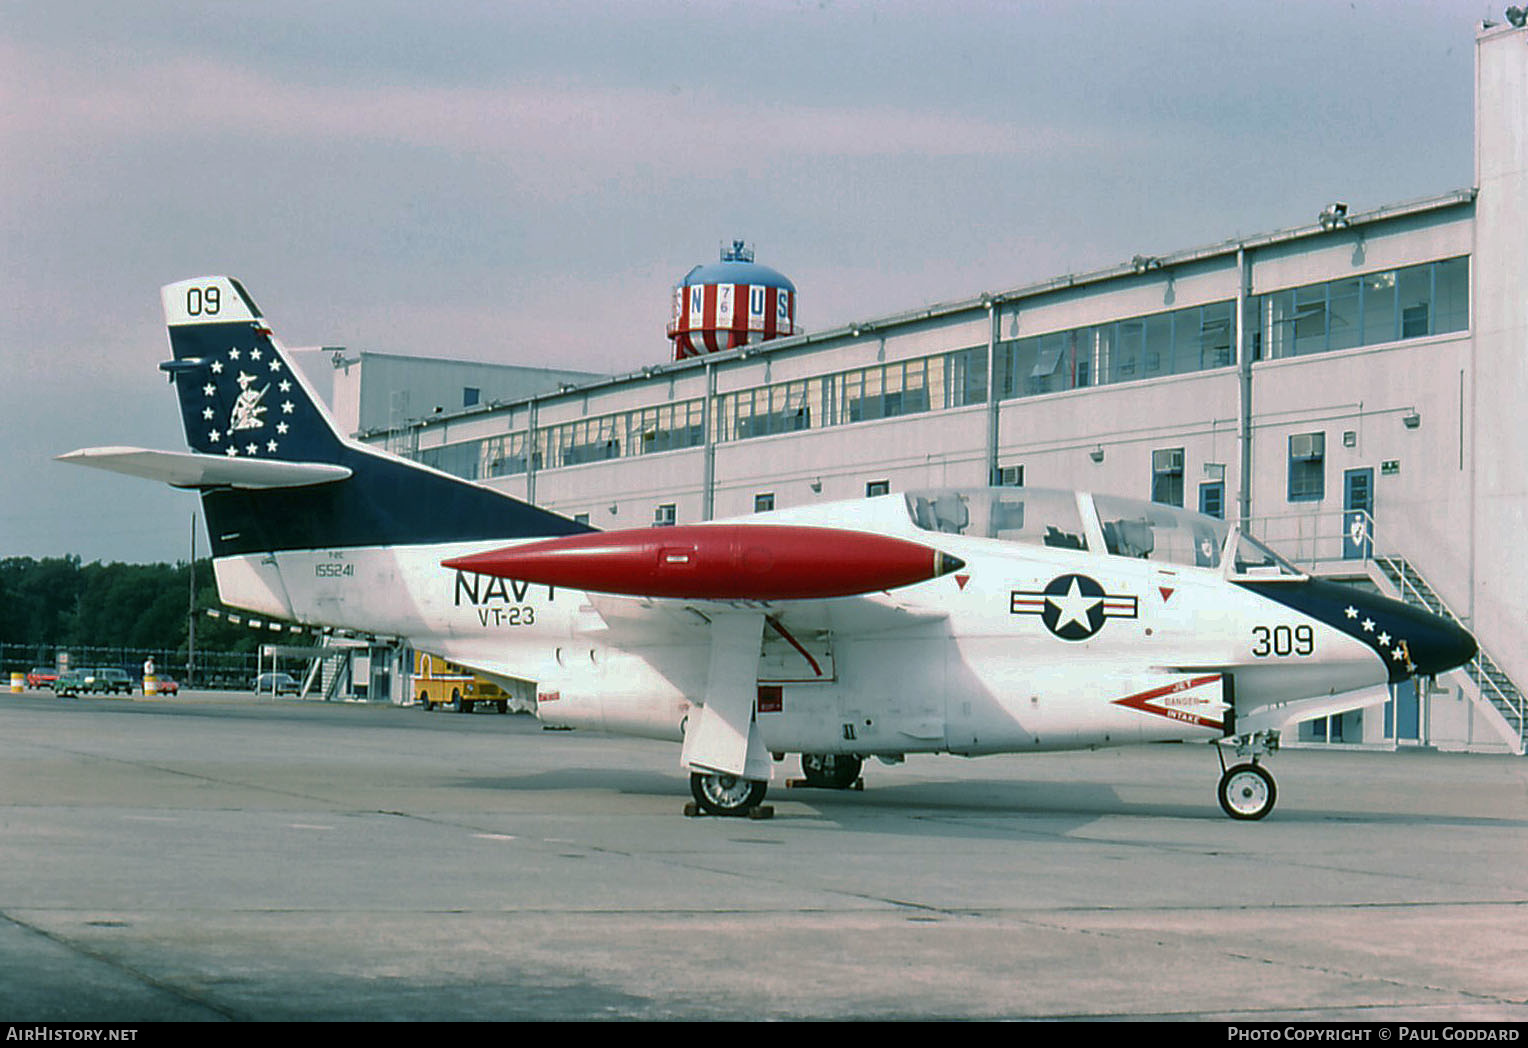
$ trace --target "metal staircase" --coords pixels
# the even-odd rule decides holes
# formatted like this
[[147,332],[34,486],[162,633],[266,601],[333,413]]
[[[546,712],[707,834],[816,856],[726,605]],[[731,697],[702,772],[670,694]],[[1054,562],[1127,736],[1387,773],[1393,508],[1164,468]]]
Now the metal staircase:
[[[1500,716],[1516,740],[1516,753],[1521,754],[1528,750],[1528,719],[1525,715],[1524,694],[1482,647],[1475,659],[1458,671],[1472,682],[1480,700],[1488,703]],[[1442,600],[1412,564],[1403,557],[1392,554],[1374,554],[1370,560],[1393,589],[1398,597],[1407,603],[1446,617],[1461,625],[1466,625]]]
[[300,694],[304,699],[317,695],[325,701],[333,701],[345,697],[350,691],[350,661],[353,645],[336,644],[333,638],[326,638],[322,645],[307,651],[310,658],[301,683]]

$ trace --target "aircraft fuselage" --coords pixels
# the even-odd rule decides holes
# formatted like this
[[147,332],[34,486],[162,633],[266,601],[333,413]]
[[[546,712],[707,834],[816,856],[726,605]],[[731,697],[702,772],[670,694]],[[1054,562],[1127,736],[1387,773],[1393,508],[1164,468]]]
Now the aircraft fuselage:
[[[1384,686],[1388,671],[1371,646],[1311,616],[1226,580],[1224,571],[947,534],[920,536],[966,562],[964,570],[913,586],[849,600],[815,602],[813,607],[757,605],[769,618],[759,664],[756,722],[770,751],[891,755],[915,752],[993,753],[1219,738],[1236,730],[1236,714]],[[224,592],[266,592],[269,601],[254,609],[316,625],[333,624],[405,637],[416,647],[489,673],[537,682],[539,715],[548,723],[680,740],[698,697],[704,696],[710,644],[702,625],[712,603],[621,598],[443,568],[440,561],[491,547],[477,543],[304,551],[224,559],[217,565]]]

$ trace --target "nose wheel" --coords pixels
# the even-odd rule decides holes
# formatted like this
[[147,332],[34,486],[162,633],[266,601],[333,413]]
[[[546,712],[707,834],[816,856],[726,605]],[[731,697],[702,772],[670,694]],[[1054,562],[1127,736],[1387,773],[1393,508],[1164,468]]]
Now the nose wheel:
[[1255,763],[1244,763],[1232,767],[1224,772],[1219,782],[1218,791],[1220,805],[1227,815],[1234,819],[1250,821],[1262,819],[1273,809],[1277,795],[1276,786],[1272,776],[1260,765]]
[[1233,819],[1244,821],[1260,820],[1271,812],[1277,800],[1277,789],[1273,777],[1259,762],[1259,758],[1278,749],[1278,734],[1273,732],[1262,732],[1237,738],[1234,743],[1236,755],[1251,759],[1226,768],[1224,746],[1216,746],[1222,769],[1217,791],[1220,805],[1225,813]]

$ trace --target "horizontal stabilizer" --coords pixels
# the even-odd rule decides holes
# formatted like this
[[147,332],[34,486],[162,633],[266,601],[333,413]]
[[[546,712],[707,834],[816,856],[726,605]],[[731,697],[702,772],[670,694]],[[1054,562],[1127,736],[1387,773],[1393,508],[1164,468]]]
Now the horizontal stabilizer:
[[57,457],[61,461],[164,482],[176,487],[200,489],[214,488],[269,489],[309,486],[343,480],[352,475],[352,469],[329,463],[297,462],[274,459],[234,458],[218,455],[153,450],[130,447],[102,447],[77,450]]

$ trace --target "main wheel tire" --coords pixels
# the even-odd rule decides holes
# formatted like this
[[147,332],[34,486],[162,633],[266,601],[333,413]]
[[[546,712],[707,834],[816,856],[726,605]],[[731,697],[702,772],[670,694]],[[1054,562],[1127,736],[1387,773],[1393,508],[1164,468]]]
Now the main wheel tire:
[[1278,795],[1273,777],[1258,764],[1247,763],[1234,766],[1225,772],[1219,783],[1218,792],[1220,804],[1227,815],[1236,820],[1258,820],[1264,818],[1274,807]]
[[726,774],[693,772],[691,776],[691,787],[692,795],[701,808],[711,815],[722,816],[742,816],[761,803],[767,791],[767,783]]
[[845,789],[852,785],[859,776],[862,769],[862,760],[856,756],[836,754],[805,754],[801,755],[801,768],[808,784],[813,787]]

